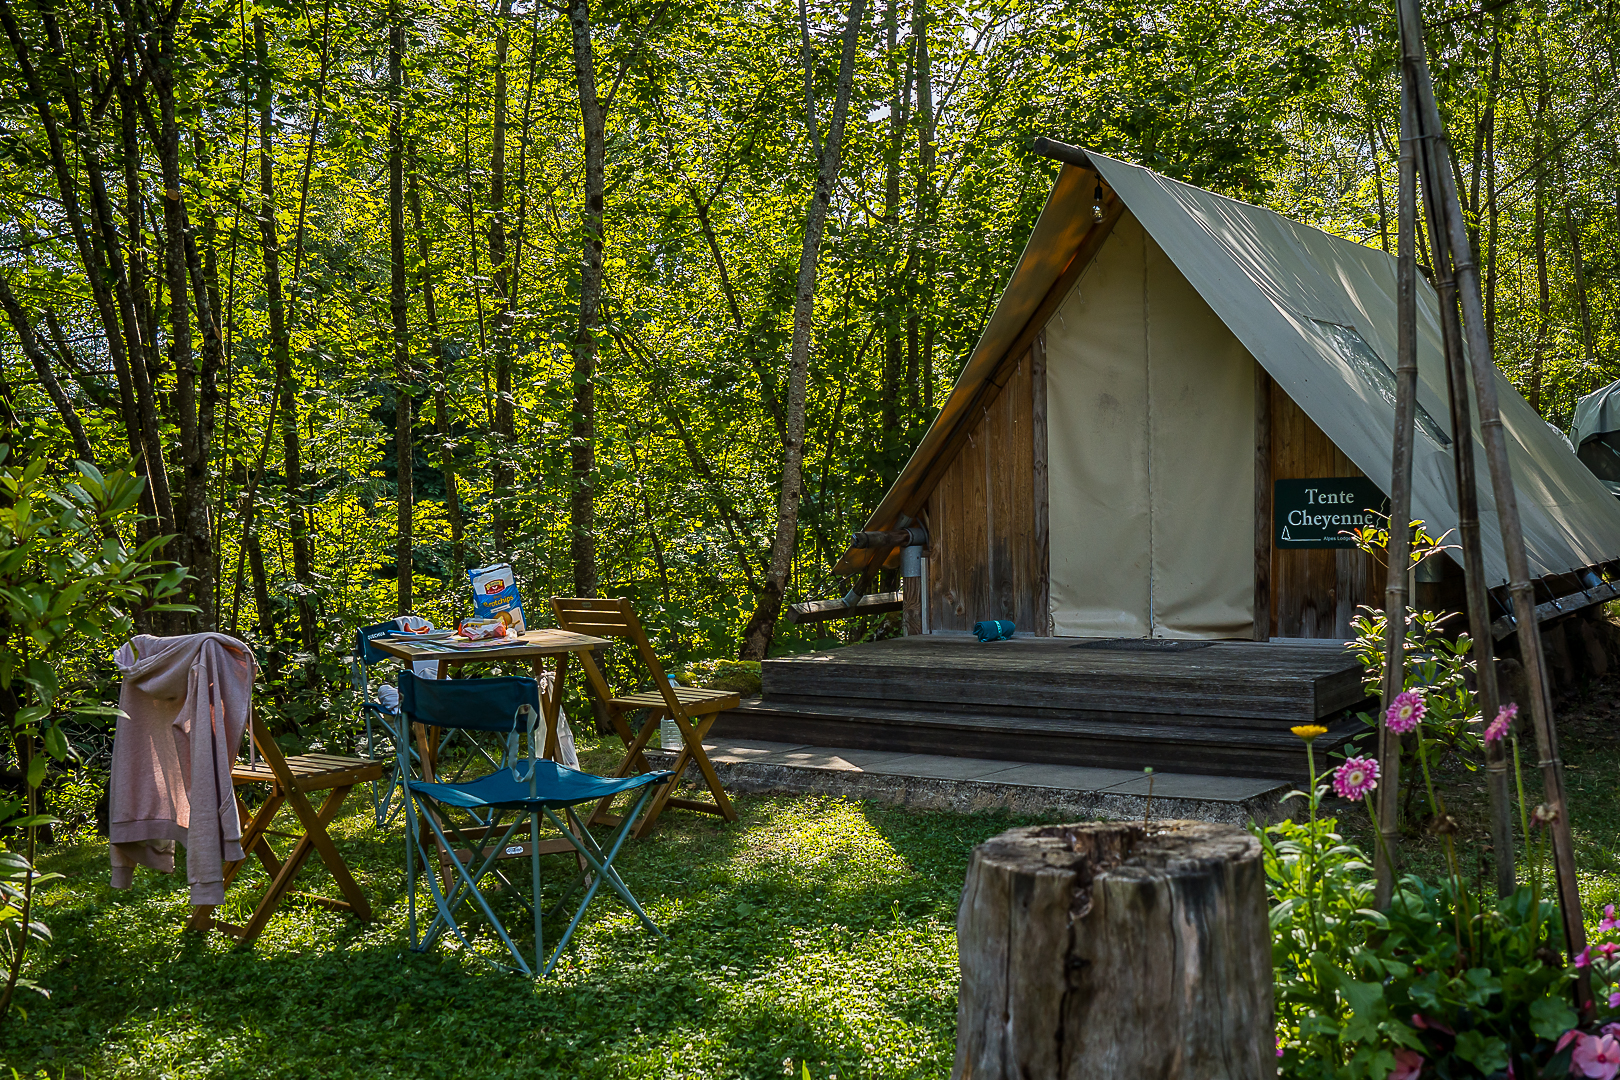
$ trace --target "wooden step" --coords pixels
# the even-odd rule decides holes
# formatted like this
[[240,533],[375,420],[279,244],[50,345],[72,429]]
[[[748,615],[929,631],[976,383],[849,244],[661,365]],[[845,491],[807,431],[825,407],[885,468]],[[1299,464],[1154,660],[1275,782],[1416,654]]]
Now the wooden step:
[[1110,712],[1141,716],[1237,717],[1299,723],[1330,717],[1365,700],[1361,666],[1337,644],[1307,645],[1221,642],[1184,652],[1158,653],[1081,648],[1074,639],[1026,638],[983,644],[960,638],[932,635],[865,643],[840,649],[769,660],[762,665],[763,693],[770,702],[808,707],[832,700],[843,710],[852,702],[876,708],[909,707],[941,711],[1028,710],[1031,715]]
[[[824,746],[1129,769],[1152,768],[1176,772],[1301,780],[1306,774],[1305,744],[1282,723],[1165,723],[1141,716],[1121,723],[1118,714],[1058,717],[934,711],[876,707],[842,708],[781,704],[768,699],[720,714],[712,731],[717,737],[766,740]],[[1325,764],[1327,752],[1370,730],[1354,717],[1332,720],[1328,733],[1316,741],[1317,761]]]

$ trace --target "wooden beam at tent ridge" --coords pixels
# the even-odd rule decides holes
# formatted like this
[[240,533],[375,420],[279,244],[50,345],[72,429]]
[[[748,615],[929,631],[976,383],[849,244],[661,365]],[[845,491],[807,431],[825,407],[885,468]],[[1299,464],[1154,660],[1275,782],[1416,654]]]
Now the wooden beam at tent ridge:
[[[1047,291],[1022,330],[971,394],[968,404],[958,413],[944,442],[921,470],[913,472],[908,464],[867,524],[868,529],[886,528],[898,522],[902,516],[915,517],[990,405],[996,400],[1014,370],[1017,358],[1030,351],[1037,337],[1090,264],[1126,209],[1123,203],[1101,177],[1093,172],[1094,182],[1103,187],[1104,219],[1087,230],[1068,263]],[[845,575],[863,571],[873,550],[850,548],[833,568],[834,574]],[[898,552],[892,552],[885,565],[898,560]]]

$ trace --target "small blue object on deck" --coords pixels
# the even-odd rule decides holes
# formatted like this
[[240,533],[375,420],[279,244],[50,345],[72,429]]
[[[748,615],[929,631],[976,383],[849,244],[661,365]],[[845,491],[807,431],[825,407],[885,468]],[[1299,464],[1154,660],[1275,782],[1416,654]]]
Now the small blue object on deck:
[[975,623],[972,631],[981,643],[994,641],[1011,639],[1015,632],[1015,625],[1012,621],[1004,620],[983,620]]

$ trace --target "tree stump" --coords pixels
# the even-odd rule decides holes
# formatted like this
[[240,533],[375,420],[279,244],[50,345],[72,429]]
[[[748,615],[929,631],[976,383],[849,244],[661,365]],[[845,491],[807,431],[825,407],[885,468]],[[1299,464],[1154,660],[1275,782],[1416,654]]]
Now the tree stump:
[[978,846],[972,856],[958,917],[961,977],[955,1080],[1114,1080],[1255,1080],[1276,1076],[1270,930],[1260,843],[1242,828],[1193,821],[1161,821],[1149,825],[1115,822],[1015,828]]

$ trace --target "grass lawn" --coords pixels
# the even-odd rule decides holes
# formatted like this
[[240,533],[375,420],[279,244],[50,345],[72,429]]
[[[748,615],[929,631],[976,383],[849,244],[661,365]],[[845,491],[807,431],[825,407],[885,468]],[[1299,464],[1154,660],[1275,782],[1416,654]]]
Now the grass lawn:
[[[68,878],[44,891],[42,915],[56,935],[31,967],[53,997],[21,996],[27,1014],[0,1026],[0,1061],[24,1076],[75,1077],[765,1077],[799,1076],[805,1062],[816,1079],[947,1077],[953,1056],[957,968],[954,911],[971,847],[1020,821],[1006,816],[920,813],[836,799],[739,797],[739,823],[671,810],[650,839],[630,842],[620,861],[627,881],[672,940],[666,946],[643,933],[615,897],[599,898],[554,977],[538,984],[443,948],[422,956],[406,948],[401,829],[374,830],[362,791],[333,830],[378,912],[371,926],[291,900],[253,949],[180,932],[189,904],[183,872],[168,878],[142,871],[130,893],[109,890],[105,842],[90,837],[53,849],[41,863]],[[1560,725],[1589,924],[1620,896],[1620,679],[1610,677],[1560,706]],[[1484,777],[1452,759],[1435,776],[1460,824],[1459,859],[1489,889]],[[1403,844],[1409,868],[1432,876],[1444,872],[1438,839],[1414,827]],[[244,922],[264,877],[256,868],[234,889],[221,916]],[[1338,807],[1344,834],[1371,851],[1371,833],[1358,806]],[[604,746],[584,746],[585,768],[609,769],[614,755]],[[315,893],[335,888],[314,860],[301,882]],[[1535,800],[1534,752],[1526,736],[1527,792]],[[567,864],[557,858],[547,882],[560,886]]]
[[[252,950],[223,937],[182,934],[189,901],[183,870],[170,878],[141,870],[131,892],[109,889],[105,841],[90,838],[55,848],[42,866],[68,876],[44,892],[42,914],[56,937],[30,968],[53,996],[21,995],[26,1014],[0,1026],[0,1061],[26,1076],[75,1077],[761,1077],[799,1075],[805,1062],[815,1078],[948,1076],[953,1056],[957,975],[954,912],[972,846],[1018,822],[1006,816],[920,813],[834,799],[740,797],[738,823],[672,810],[647,840],[629,842],[619,861],[627,882],[672,941],[663,945],[642,931],[616,897],[600,895],[553,977],[537,984],[442,947],[420,955],[407,949],[401,827],[377,832],[361,788],[333,831],[378,914],[371,926],[296,900],[287,903]],[[255,861],[228,896],[221,917],[243,923],[265,880]],[[314,893],[337,894],[314,857],[299,880]],[[599,746],[586,753],[586,767],[604,768],[611,755]],[[547,882],[560,886],[570,863],[556,856]]]

